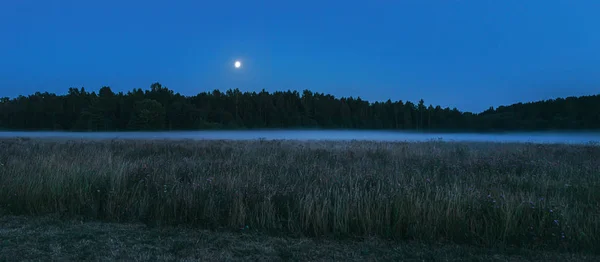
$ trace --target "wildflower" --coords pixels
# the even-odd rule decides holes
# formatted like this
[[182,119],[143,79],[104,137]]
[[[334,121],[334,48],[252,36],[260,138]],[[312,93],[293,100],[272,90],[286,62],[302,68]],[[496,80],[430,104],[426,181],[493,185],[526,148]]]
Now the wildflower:
[[501,194],[500,196],[503,200],[505,198],[504,194]]
[[432,181],[428,178],[427,177],[426,182],[430,183],[428,182],[430,182]]
[[491,198],[491,194],[489,194],[488,193],[487,198]]
[[553,213],[553,210],[551,209],[548,211],[551,213]]
[[493,203],[496,203],[496,200],[493,200]]
[[544,197],[540,197],[539,200],[540,201],[544,201]]
[[559,225],[559,220],[554,220],[554,223],[557,225]]

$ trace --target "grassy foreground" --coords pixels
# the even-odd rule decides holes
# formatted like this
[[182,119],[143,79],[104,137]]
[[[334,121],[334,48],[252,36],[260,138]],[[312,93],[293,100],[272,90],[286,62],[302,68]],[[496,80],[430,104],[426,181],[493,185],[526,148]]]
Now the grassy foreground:
[[271,237],[324,237],[328,239],[369,238],[376,237],[385,241],[408,240],[418,243],[440,243],[467,244],[481,247],[547,249],[575,252],[598,253],[595,248],[600,245],[600,147],[596,146],[428,142],[424,143],[250,141],[64,141],[9,139],[0,141],[0,208],[12,215],[34,215],[57,214],[62,217],[111,222],[142,222],[149,226],[184,225],[225,232],[232,230],[265,234]]
[[84,261],[218,261],[416,261],[584,261],[599,261],[600,257],[593,255],[577,253],[562,253],[511,248],[501,249],[448,244],[426,244],[413,241],[396,242],[372,238],[361,240],[340,240],[309,238],[278,237],[257,233],[217,232],[209,230],[201,230],[182,227],[169,227],[151,228],[138,224],[91,222],[81,222],[74,220],[66,220],[53,216],[1,216],[0,221],[0,261]]

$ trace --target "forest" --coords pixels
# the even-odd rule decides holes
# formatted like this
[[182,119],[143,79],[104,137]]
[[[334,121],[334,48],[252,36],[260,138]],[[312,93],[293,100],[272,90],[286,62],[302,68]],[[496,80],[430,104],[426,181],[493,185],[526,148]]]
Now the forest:
[[329,94],[305,91],[247,92],[236,90],[203,92],[193,96],[184,96],[158,83],[153,83],[148,90],[134,89],[126,93],[115,93],[108,87],[101,87],[98,92],[90,92],[83,88],[69,88],[67,94],[61,95],[46,92],[12,98],[0,98],[0,130],[57,130],[82,131],[162,130],[241,129],[282,128],[370,129],[382,129],[427,131],[526,131],[549,130],[585,130],[600,129],[600,95],[560,98],[536,102],[520,103],[507,106],[492,107],[480,113],[462,112],[458,110],[425,104],[423,98],[416,103],[401,100],[370,103],[360,98],[337,98]]

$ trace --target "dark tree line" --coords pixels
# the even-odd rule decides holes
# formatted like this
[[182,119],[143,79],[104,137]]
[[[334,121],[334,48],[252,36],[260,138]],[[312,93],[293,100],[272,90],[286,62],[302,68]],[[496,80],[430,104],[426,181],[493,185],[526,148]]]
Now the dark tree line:
[[242,92],[235,90],[204,92],[187,98],[155,82],[149,90],[135,89],[126,93],[115,93],[108,87],[103,87],[97,92],[89,92],[84,89],[70,88],[66,95],[38,92],[32,95],[0,99],[0,128],[20,130],[82,130],[105,131],[128,130],[181,130],[234,128],[322,128],[424,130],[476,130],[480,131],[501,130],[555,130],[600,129],[600,95],[568,98],[527,103],[521,103],[490,109],[478,114],[438,106],[426,105],[422,99],[416,104],[409,101],[391,101],[370,103],[359,98],[336,98],[331,95],[305,90],[301,93],[294,91],[268,93],[264,90],[260,92]]

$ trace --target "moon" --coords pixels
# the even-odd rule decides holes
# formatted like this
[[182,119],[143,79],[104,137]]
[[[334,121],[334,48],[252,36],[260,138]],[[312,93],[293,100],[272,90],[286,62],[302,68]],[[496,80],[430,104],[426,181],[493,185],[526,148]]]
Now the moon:
[[240,61],[238,60],[239,61],[235,61],[234,66],[236,68],[240,68],[242,65]]

